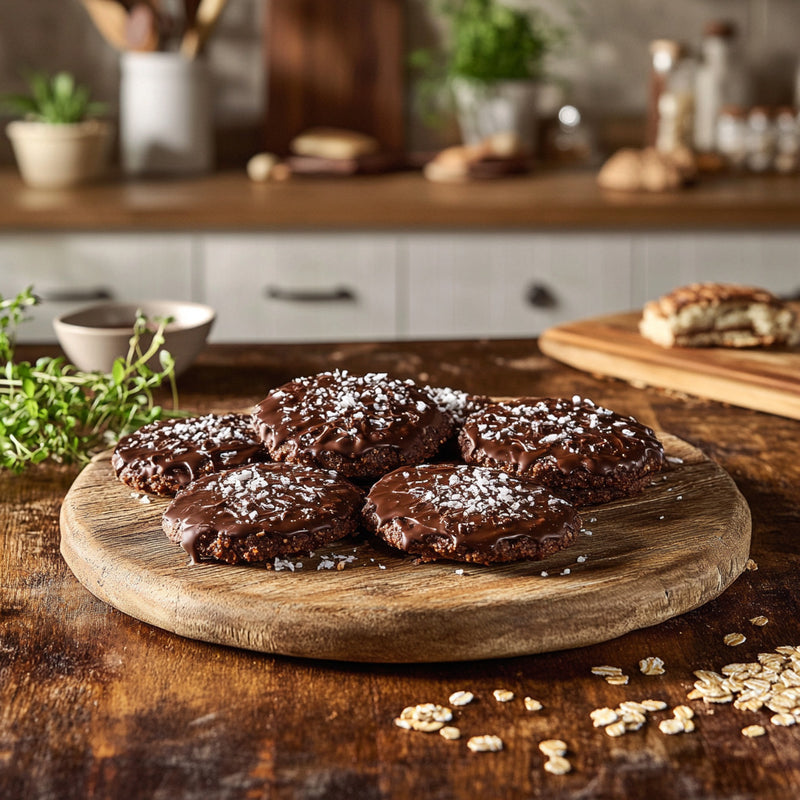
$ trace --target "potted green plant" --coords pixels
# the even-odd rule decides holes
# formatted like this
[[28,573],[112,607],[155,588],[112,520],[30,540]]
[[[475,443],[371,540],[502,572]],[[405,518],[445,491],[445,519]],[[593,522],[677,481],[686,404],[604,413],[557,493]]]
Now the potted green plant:
[[540,9],[522,10],[508,5],[500,0],[447,0],[440,5],[441,12],[448,23],[448,33],[442,57],[438,59],[428,51],[419,51],[412,56],[412,65],[420,67],[430,76],[437,70],[451,90],[464,142],[470,145],[498,132],[515,132],[531,150],[535,141],[537,88],[545,72],[545,58],[565,35]]
[[2,98],[2,105],[23,117],[10,123],[6,128],[23,180],[30,186],[45,188],[63,188],[94,179],[101,174],[107,162],[111,138],[111,127],[108,121],[94,118],[105,110],[102,104],[92,102],[88,88],[77,83],[70,73],[60,72],[52,76],[36,73],[29,76],[30,95],[7,95]]

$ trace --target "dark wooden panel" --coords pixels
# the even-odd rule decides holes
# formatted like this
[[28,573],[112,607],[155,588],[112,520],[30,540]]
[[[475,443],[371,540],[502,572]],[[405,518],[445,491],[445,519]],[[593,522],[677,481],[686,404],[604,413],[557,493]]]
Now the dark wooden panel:
[[285,155],[292,137],[310,126],[332,126],[349,128],[374,135],[386,150],[402,150],[404,142],[404,37],[402,0],[271,0],[266,29],[266,49],[268,89],[265,142],[268,149]]

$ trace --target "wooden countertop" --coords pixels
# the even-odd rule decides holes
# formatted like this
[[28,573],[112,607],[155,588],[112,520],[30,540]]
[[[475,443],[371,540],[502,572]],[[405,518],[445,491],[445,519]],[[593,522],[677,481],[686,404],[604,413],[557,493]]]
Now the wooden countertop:
[[27,189],[14,170],[0,171],[0,231],[91,230],[216,230],[267,231],[271,230],[492,229],[583,229],[780,229],[800,226],[800,177],[715,176],[681,192],[658,194],[624,194],[599,190],[591,172],[544,172],[465,185],[429,183],[417,172],[345,178],[295,178],[284,183],[252,184],[242,172],[224,172],[194,179],[116,180],[62,192]]
[[[178,798],[457,798],[634,798],[652,795],[664,800],[797,797],[800,792],[800,727],[770,725],[770,714],[687,700],[696,669],[718,669],[731,661],[750,661],[780,645],[800,645],[800,469],[797,458],[800,422],[593,378],[543,358],[532,341],[414,343],[212,346],[180,380],[182,406],[202,411],[247,407],[286,379],[336,366],[356,371],[379,370],[480,393],[503,395],[580,393],[701,447],[730,473],[752,508],[755,570],[746,572],[718,599],[680,617],[603,644],[572,651],[503,660],[442,665],[361,665],[275,657],[183,639],[129,618],[94,598],[76,581],[59,554],[59,505],[78,471],[67,467],[41,466],[20,477],[0,475],[0,797],[74,798],[168,796]],[[468,688],[480,699],[470,709],[472,733],[496,733],[505,740],[502,753],[471,753],[464,743],[398,729],[392,721],[409,703],[446,701],[452,691]],[[696,731],[668,737],[652,722],[617,739],[592,726],[588,713],[596,708],[649,697],[693,707]],[[537,742],[554,736],[567,742],[574,771],[562,776],[545,773]],[[631,677],[629,686],[610,686],[589,671],[599,664],[620,665]],[[658,656],[666,663],[663,677],[643,677],[636,665],[645,656]],[[740,731],[754,722],[766,726],[766,736],[748,740]],[[516,701],[500,705],[491,696],[498,687],[515,691]],[[748,637],[743,646],[726,647],[722,636],[739,630]],[[525,712],[520,699],[527,694],[542,700],[542,712]],[[770,621],[758,628],[747,621],[762,613]],[[20,359],[42,351],[20,347]]]

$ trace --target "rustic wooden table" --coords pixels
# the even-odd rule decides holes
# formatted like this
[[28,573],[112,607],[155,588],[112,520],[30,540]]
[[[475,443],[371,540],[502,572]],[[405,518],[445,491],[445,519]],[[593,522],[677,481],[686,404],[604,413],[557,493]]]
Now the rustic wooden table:
[[[583,394],[696,444],[730,471],[754,514],[752,556],[759,570],[745,572],[721,597],[688,614],[606,643],[572,651],[495,661],[425,665],[362,665],[276,657],[183,639],[134,620],[94,598],[76,581],[59,554],[59,505],[78,471],[64,467],[37,467],[22,477],[0,474],[0,797],[9,798],[382,798],[705,798],[788,798],[800,796],[800,725],[781,727],[770,724],[771,711],[753,712],[687,699],[697,669],[718,669],[731,661],[748,661],[781,645],[800,645],[800,613],[796,589],[800,575],[800,422],[593,378],[542,358],[532,341],[482,342],[212,347],[180,381],[182,406],[202,411],[247,407],[284,380],[335,366],[360,371],[381,371],[495,395]],[[460,711],[464,733],[497,733],[506,745],[500,753],[473,753],[460,741],[398,729],[392,721],[406,705],[429,701],[443,703],[457,689],[471,690],[478,700]],[[653,714],[642,728],[615,739],[593,726],[588,714],[595,708],[649,697],[695,710],[695,732],[666,736],[656,723],[670,711]],[[546,773],[538,742],[553,737],[566,741],[573,770],[564,776]],[[631,677],[628,686],[612,686],[590,672],[597,664],[619,665]],[[650,678],[639,673],[638,660],[651,654],[665,660],[665,675]],[[722,642],[724,634],[743,631],[748,641],[733,649]],[[514,702],[496,703],[491,693],[502,686],[516,693]],[[526,712],[520,699],[529,694],[544,703],[541,712]],[[757,722],[766,728],[765,736],[747,739],[740,730]],[[747,621],[758,614],[769,618],[762,628]]]

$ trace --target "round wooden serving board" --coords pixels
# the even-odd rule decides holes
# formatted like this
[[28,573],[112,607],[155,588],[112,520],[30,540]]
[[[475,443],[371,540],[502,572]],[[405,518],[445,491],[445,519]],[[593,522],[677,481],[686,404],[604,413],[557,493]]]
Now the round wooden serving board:
[[[97,458],[81,472],[66,496],[61,513],[61,553],[79,581],[97,597],[137,619],[190,638],[270,653],[325,659],[374,662],[430,662],[515,656],[577,647],[608,640],[635,629],[653,625],[697,607],[721,594],[743,571],[749,552],[751,525],[749,508],[728,474],[691,445],[668,434],[660,434],[672,463],[639,497],[582,510],[585,529],[574,546],[544,561],[488,567],[451,563],[418,564],[378,543],[352,539],[293,562],[294,570],[206,563],[189,567],[186,553],[163,534],[159,518],[168,501],[155,498],[144,504],[114,478],[108,455]],[[343,570],[324,568],[333,560],[344,564]]]

